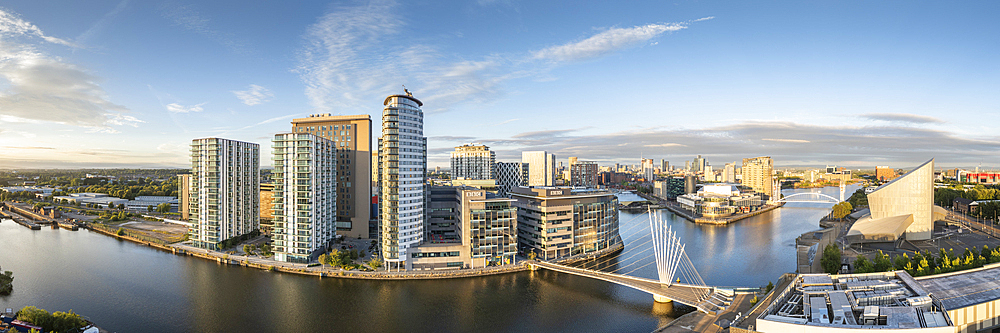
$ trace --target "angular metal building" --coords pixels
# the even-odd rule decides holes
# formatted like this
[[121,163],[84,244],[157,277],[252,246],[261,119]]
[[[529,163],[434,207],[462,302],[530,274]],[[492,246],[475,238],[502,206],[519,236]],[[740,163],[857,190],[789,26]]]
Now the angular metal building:
[[871,213],[871,218],[875,220],[898,216],[912,215],[913,222],[906,229],[904,234],[907,240],[923,240],[930,239],[933,229],[933,192],[934,170],[934,159],[931,159],[913,170],[879,187],[867,196]]

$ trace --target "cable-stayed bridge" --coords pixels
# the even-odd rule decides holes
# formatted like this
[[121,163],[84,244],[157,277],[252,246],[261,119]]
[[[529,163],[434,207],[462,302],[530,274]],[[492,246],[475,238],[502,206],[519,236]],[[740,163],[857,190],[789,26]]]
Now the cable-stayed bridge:
[[[673,301],[694,307],[701,311],[712,314],[723,311],[731,304],[734,293],[732,290],[707,286],[699,274],[685,251],[685,247],[676,233],[659,215],[651,213],[635,217],[637,219],[645,216],[649,216],[649,224],[637,223],[624,230],[627,235],[621,239],[632,239],[625,245],[626,249],[634,247],[640,250],[629,252],[624,250],[616,254],[576,266],[537,261],[529,264],[534,268],[542,268],[563,273],[601,280],[621,285],[652,294],[657,302],[668,302]],[[628,275],[651,265],[655,265],[658,278],[654,279]],[[619,261],[628,263],[609,271],[604,265],[623,256],[627,256]],[[632,260],[642,254],[646,257]],[[652,257],[652,262],[646,262]]]

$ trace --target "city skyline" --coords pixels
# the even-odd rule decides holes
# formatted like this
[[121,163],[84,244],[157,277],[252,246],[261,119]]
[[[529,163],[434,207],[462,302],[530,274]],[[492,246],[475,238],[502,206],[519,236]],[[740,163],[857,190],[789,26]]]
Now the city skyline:
[[380,115],[382,98],[401,92],[403,84],[426,102],[429,167],[447,166],[453,147],[469,143],[489,145],[501,162],[516,162],[522,151],[542,150],[604,164],[636,164],[640,157],[680,162],[700,153],[715,166],[753,156],[773,156],[777,167],[834,164],[850,167],[913,167],[933,156],[941,167],[998,167],[1000,119],[985,116],[996,112],[997,67],[991,59],[997,50],[991,38],[1000,23],[990,19],[997,5],[989,3],[956,8],[947,4],[858,4],[834,7],[823,4],[778,3],[713,7],[700,4],[579,4],[573,14],[564,13],[559,5],[505,1],[435,4],[407,4],[388,1],[245,5],[210,3],[104,1],[51,6],[34,2],[6,4],[0,10],[0,153],[6,154],[2,168],[186,167],[192,138],[221,137],[267,145],[275,133],[289,132],[291,120],[316,113]]

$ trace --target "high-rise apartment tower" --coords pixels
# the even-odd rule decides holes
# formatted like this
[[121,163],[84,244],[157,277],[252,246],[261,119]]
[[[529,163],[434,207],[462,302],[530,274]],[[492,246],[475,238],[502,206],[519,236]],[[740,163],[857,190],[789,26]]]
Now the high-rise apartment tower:
[[303,263],[308,263],[313,252],[324,248],[336,235],[338,187],[338,157],[342,152],[335,141],[307,133],[285,133],[275,135],[273,139],[274,169],[272,173],[273,186],[272,199],[273,236],[275,259],[281,261]]
[[462,145],[464,146],[455,147],[455,151],[451,153],[451,179],[484,180],[495,179],[495,172],[494,168],[495,158],[495,152],[489,150],[488,146]]
[[357,115],[335,116],[328,114],[316,114],[306,118],[299,118],[291,120],[293,133],[309,133],[333,141],[337,152],[337,168],[338,178],[336,184],[338,194],[336,228],[338,233],[350,237],[368,238],[370,223],[374,224],[376,220],[370,213],[370,203],[372,199],[371,183],[372,163],[370,156],[372,149],[371,135],[372,123],[369,115]]
[[381,197],[380,213],[381,245],[382,257],[391,266],[405,263],[407,249],[420,243],[424,236],[426,160],[426,138],[423,133],[423,121],[422,102],[413,97],[409,91],[404,90],[406,95],[390,95],[384,101],[382,134],[379,144],[379,157]]
[[217,249],[220,242],[248,234],[259,228],[259,144],[219,138],[194,139],[191,144],[191,167],[189,203],[189,234],[194,246],[209,249]]

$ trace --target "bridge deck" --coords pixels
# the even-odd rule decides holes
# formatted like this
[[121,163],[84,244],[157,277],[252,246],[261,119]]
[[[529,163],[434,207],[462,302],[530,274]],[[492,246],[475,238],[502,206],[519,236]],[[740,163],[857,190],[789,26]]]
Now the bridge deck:
[[714,291],[713,287],[691,285],[678,283],[670,285],[662,283],[657,280],[603,272],[583,269],[546,262],[533,262],[531,265],[563,273],[592,278],[614,283],[670,299],[677,302],[697,308],[702,311],[709,312],[714,312],[714,309],[703,309],[704,297]]

